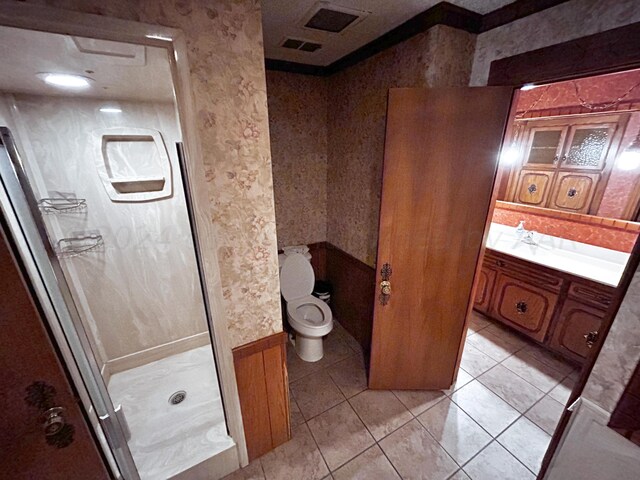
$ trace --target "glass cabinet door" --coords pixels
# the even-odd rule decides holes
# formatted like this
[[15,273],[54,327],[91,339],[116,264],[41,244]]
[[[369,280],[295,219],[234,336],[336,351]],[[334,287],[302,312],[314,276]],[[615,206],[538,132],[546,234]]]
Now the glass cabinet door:
[[530,128],[529,133],[528,148],[524,163],[527,165],[543,165],[551,167],[557,164],[567,128],[565,127],[545,127],[543,128]]
[[601,124],[597,125],[582,125],[572,127],[570,132],[568,145],[562,158],[562,167],[578,168],[585,169],[601,169],[605,160],[614,130],[614,126],[607,124]]

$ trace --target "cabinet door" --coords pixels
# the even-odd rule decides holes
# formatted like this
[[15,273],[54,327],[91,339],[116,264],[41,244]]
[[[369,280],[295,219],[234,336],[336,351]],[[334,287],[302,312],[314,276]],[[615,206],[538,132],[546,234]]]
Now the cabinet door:
[[523,333],[540,342],[544,341],[558,298],[557,294],[549,292],[527,283],[504,274],[499,274],[496,283],[496,295],[491,310],[491,315]]
[[551,171],[540,171],[522,170],[520,174],[515,197],[515,201],[519,203],[537,206],[545,206],[547,201],[555,172]]
[[523,166],[528,167],[544,166],[551,167],[555,166],[558,162],[568,127],[564,126],[554,126],[552,127],[532,127],[528,129],[526,136],[526,146]]
[[474,303],[474,308],[483,313],[487,313],[489,309],[492,294],[496,275],[496,271],[489,269],[483,267],[480,272],[477,281]]
[[574,125],[570,129],[566,146],[561,158],[560,167],[564,168],[603,170],[605,160],[614,135],[616,127],[615,123],[598,124]]
[[595,346],[595,344],[590,348],[584,335],[588,335],[592,332],[599,332],[603,323],[606,314],[601,311],[572,300],[566,300],[556,325],[550,345],[554,349],[560,353],[580,362],[584,361]]
[[549,204],[549,208],[571,211],[577,213],[588,213],[590,208],[600,175],[598,173],[558,172],[556,181]]

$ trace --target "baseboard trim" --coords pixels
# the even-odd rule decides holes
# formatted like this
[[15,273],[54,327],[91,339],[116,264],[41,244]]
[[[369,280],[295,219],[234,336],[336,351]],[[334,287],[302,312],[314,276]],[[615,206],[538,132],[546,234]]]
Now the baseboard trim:
[[202,332],[197,334],[170,342],[143,350],[107,361],[102,368],[103,377],[107,383],[110,376],[120,372],[144,365],[153,361],[159,360],[168,356],[185,352],[189,350],[210,344],[209,332]]

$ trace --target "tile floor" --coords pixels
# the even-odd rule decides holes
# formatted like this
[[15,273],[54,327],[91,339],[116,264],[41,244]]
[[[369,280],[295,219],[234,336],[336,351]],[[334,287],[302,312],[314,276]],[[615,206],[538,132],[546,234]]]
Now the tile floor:
[[535,478],[556,425],[567,401],[577,373],[572,366],[546,352],[524,338],[474,312],[456,384],[449,391],[376,391],[367,389],[363,355],[358,344],[338,323],[325,341],[325,356],[320,362],[308,363],[299,360],[292,347],[287,349],[291,396],[292,440],[231,475],[226,480],[425,479],[523,480]]

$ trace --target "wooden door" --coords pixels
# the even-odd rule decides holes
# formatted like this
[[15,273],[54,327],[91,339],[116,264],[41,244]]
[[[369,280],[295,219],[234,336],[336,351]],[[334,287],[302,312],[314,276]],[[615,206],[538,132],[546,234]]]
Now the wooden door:
[[577,213],[588,213],[593,199],[600,175],[596,173],[566,172],[558,172],[557,177],[549,203],[549,208],[571,211]]
[[472,287],[477,263],[480,258],[499,152],[511,101],[512,88],[391,89],[389,93],[377,264],[377,285],[384,280],[381,272],[386,264],[390,266],[390,295],[375,298],[369,383],[372,389],[447,389],[454,382],[466,317],[472,306]]
[[547,201],[555,173],[554,171],[521,170],[516,191],[515,201],[519,203],[542,207],[546,206]]
[[[105,479],[109,477],[86,423],[77,398],[69,383],[45,328],[39,311],[32,301],[32,297],[10,252],[8,243],[0,231],[0,329],[0,443],[0,477],[15,479],[41,479],[45,480],[68,479]],[[63,416],[65,423],[58,433],[49,436],[45,435],[42,414],[44,410],[58,406],[64,408]]]

